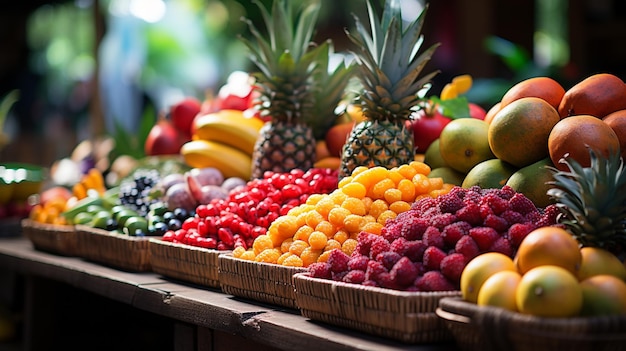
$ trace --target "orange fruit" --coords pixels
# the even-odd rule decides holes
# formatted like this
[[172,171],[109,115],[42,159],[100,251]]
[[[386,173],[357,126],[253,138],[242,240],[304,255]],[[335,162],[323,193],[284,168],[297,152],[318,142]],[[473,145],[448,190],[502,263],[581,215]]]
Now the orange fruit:
[[498,272],[492,275],[484,282],[479,291],[476,304],[484,306],[494,306],[503,308],[512,311],[517,311],[516,294],[517,288],[522,277],[518,272],[506,270]]
[[439,139],[439,150],[442,158],[448,166],[462,173],[466,173],[477,164],[486,160],[496,158],[489,147],[488,138],[488,131],[489,125],[483,120],[472,118],[459,118],[451,121],[445,126],[441,132]]
[[626,267],[616,255],[609,251],[598,247],[584,247],[580,249],[582,257],[580,268],[577,275],[580,282],[592,276],[599,275],[612,275],[626,281]]
[[616,134],[620,142],[620,146],[621,154],[622,158],[626,159],[626,109],[622,109],[611,113],[603,118],[601,119],[611,127]]
[[566,91],[558,108],[559,113],[561,117],[580,115],[591,115],[600,118],[602,118],[611,113],[619,110],[626,109],[626,84],[618,77],[609,73],[600,73],[589,76],[576,84]]
[[496,157],[519,168],[527,166],[548,156],[548,137],[553,127],[559,122],[560,118],[556,110],[545,100],[535,97],[525,97],[514,101],[502,108],[494,117],[489,125],[488,134],[488,141],[491,149]]
[[545,317],[571,317],[579,315],[583,304],[583,294],[581,286],[575,276],[569,271],[559,266],[551,265],[542,265],[534,268],[522,275],[516,291],[516,297],[518,310],[522,313]]
[[620,142],[618,137],[614,130],[607,124],[600,119],[590,115],[578,115],[567,117],[562,119],[553,127],[548,139],[548,147],[549,155],[556,168],[567,171],[567,167],[563,163],[559,162],[566,154],[584,167],[590,166],[589,147],[598,154],[608,157],[611,152],[620,151]]
[[539,76],[526,79],[512,86],[503,96],[501,100],[502,107],[506,106],[512,102],[521,98],[528,97],[535,97],[543,99],[556,109],[558,109],[560,103],[565,93],[565,90],[562,85],[552,78],[544,76]]
[[493,119],[493,118],[501,108],[501,102],[495,103],[492,107],[487,110],[485,117],[483,120],[489,124],[490,124]]
[[583,295],[583,301],[581,313],[584,316],[613,315],[626,313],[626,284],[623,280],[611,275],[597,275],[588,278],[580,282]]
[[518,271],[523,275],[533,268],[543,265],[554,265],[562,267],[567,270],[576,275],[580,267],[582,260],[579,244],[575,238],[567,231],[559,227],[549,226],[536,228],[528,234],[521,242],[516,253],[515,260]]
[[460,287],[463,299],[470,302],[476,303],[480,289],[485,281],[494,274],[501,271],[516,271],[516,268],[511,257],[498,252],[488,252],[479,255],[470,260],[462,272],[460,282]]

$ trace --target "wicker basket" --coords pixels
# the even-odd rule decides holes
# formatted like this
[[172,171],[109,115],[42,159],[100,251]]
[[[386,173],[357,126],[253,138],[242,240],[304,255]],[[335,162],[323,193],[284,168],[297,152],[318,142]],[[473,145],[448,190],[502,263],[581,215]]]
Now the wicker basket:
[[456,297],[442,299],[436,314],[445,321],[446,325],[452,333],[459,347],[464,351],[477,350],[485,351],[496,350],[534,351],[561,350],[575,351],[626,350],[626,315],[594,317],[552,318],[539,317],[508,311],[501,308],[486,306],[479,306]]
[[36,250],[38,250],[65,256],[78,256],[77,234],[74,225],[68,225],[50,224],[37,222],[30,219],[22,219],[21,226],[23,235],[29,239]]
[[453,341],[453,337],[443,322],[435,313],[439,300],[444,297],[459,296],[460,291],[434,292],[409,292],[340,282],[324,279],[310,277],[309,273],[298,273],[293,276],[295,289],[297,305],[302,315],[308,318],[386,338],[397,340],[406,343],[432,343],[436,342]]
[[76,225],[76,230],[78,242],[78,249],[81,257],[116,268],[134,272],[151,271],[150,257],[149,237],[138,237],[112,232],[83,225]]
[[219,279],[221,288],[224,292],[236,296],[289,308],[298,309],[295,300],[295,294],[293,282],[293,274],[306,271],[306,268],[291,267],[274,264],[263,263],[235,258],[230,254],[219,255],[218,263]]
[[152,271],[167,277],[204,286],[216,288],[220,287],[218,276],[218,255],[230,253],[232,251],[225,251],[209,249],[182,244],[169,242],[156,238],[149,239],[150,256]]

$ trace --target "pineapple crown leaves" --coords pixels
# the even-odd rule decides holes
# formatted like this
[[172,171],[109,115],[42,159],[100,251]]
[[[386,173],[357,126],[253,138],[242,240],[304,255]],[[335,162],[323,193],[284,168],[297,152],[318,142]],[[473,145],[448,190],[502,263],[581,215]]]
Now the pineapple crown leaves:
[[[261,94],[261,109],[263,114],[267,114],[275,118],[277,114],[286,119],[298,118],[309,113],[312,105],[312,93],[308,91],[310,78],[313,73],[320,48],[311,41],[321,6],[319,0],[310,2],[295,12],[291,5],[293,1],[277,0],[273,1],[271,14],[259,0],[253,2],[259,7],[267,32],[267,36],[263,35],[249,19],[244,18],[255,42],[240,36],[241,40],[250,51],[250,58],[260,71],[252,74],[257,81],[257,89]],[[270,109],[278,112],[273,114]]]
[[331,68],[331,57],[334,53],[334,49],[331,41],[327,39],[320,47],[316,70],[313,75],[315,103],[314,112],[305,122],[313,128],[313,132],[316,139],[323,139],[329,128],[336,123],[337,116],[336,110],[340,102],[345,98],[347,86],[354,73],[356,66],[353,62],[348,63],[343,59],[333,68]]
[[376,114],[385,119],[392,115],[405,119],[410,117],[410,109],[420,101],[417,93],[440,72],[435,71],[419,78],[422,71],[440,44],[434,44],[418,56],[424,39],[421,33],[427,10],[426,6],[418,17],[403,30],[403,23],[399,0],[386,0],[382,16],[379,20],[370,0],[367,1],[370,26],[369,31],[355,14],[356,33],[346,32],[347,36],[357,47],[356,57],[361,67],[360,78],[364,88],[362,101],[365,114],[368,109],[376,111],[371,117],[376,118]]
[[596,234],[609,231],[612,237],[603,240],[609,242],[619,242],[626,245],[626,230],[624,226],[626,219],[626,195],[622,195],[626,186],[626,169],[618,151],[612,151],[607,158],[599,156],[597,152],[589,147],[590,167],[584,167],[575,160],[566,156],[559,161],[566,165],[569,171],[562,171],[550,166],[554,180],[549,183],[555,187],[548,190],[547,194],[557,202],[557,206],[563,214],[561,222],[575,232],[583,245],[587,245],[599,241]]

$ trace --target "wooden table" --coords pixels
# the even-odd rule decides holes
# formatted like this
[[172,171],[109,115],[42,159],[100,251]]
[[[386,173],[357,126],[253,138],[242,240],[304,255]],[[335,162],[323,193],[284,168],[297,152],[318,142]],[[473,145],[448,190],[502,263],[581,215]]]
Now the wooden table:
[[[14,276],[16,299],[23,302],[22,337],[22,350],[62,349],[67,350],[166,350],[189,351],[252,350],[259,351],[288,350],[322,350],[326,351],[363,350],[381,351],[420,350],[444,351],[457,349],[453,343],[426,345],[409,345],[313,321],[301,316],[297,310],[292,310],[241,299],[224,293],[218,290],[170,280],[154,273],[133,273],[122,271],[73,257],[65,257],[34,250],[28,239],[21,237],[0,238],[0,272]],[[6,287],[0,281],[0,291]]]

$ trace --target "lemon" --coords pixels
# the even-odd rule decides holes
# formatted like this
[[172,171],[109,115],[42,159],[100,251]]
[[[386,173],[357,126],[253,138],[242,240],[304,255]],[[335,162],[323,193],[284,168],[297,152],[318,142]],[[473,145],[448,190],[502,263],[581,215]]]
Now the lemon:
[[479,291],[477,299],[477,305],[500,307],[512,311],[517,311],[516,295],[516,291],[520,281],[521,281],[521,275],[515,271],[506,270],[495,273],[484,282]]
[[516,268],[511,257],[498,252],[486,252],[470,260],[462,272],[460,282],[460,287],[463,299],[470,302],[476,303],[480,289],[485,281],[494,274],[501,271],[516,271]]

